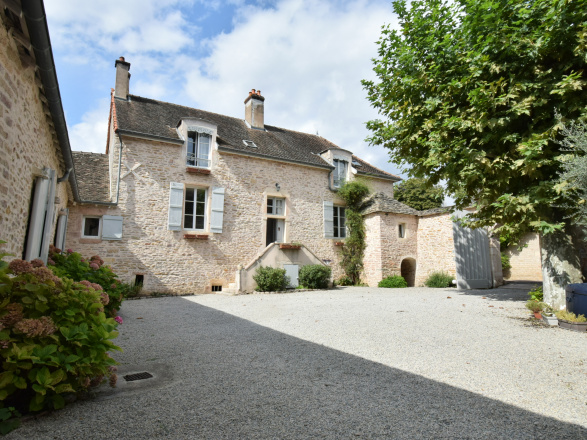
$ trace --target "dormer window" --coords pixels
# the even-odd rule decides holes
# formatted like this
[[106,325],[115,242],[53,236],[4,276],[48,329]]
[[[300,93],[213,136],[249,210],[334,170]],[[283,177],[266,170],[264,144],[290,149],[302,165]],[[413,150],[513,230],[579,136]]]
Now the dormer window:
[[334,159],[334,167],[335,167],[333,175],[333,186],[337,188],[343,186],[346,180],[347,176],[347,172],[348,162],[338,159]]
[[204,133],[193,131],[188,132],[187,157],[187,165],[200,168],[210,168],[210,149],[212,136],[208,133]]

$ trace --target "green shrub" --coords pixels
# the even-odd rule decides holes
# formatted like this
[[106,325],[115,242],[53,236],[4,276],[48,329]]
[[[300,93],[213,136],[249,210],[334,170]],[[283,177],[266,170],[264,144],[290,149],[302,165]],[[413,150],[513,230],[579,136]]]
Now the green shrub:
[[542,311],[545,307],[547,305],[542,302],[532,299],[531,299],[526,302],[526,308],[534,313],[538,313]]
[[0,407],[7,408],[13,407],[22,412],[62,408],[65,403],[63,395],[87,390],[99,384],[108,376],[113,387],[116,383],[115,362],[107,352],[121,349],[110,341],[118,336],[117,325],[114,319],[106,317],[104,310],[109,298],[99,285],[87,281],[75,282],[67,278],[60,279],[38,259],[31,262],[16,259],[7,264],[0,261],[0,359],[2,366],[0,377]]
[[69,249],[64,253],[59,249],[51,246],[49,254],[48,267],[52,270],[54,274],[61,278],[69,278],[77,282],[85,280],[100,285],[105,292],[109,295],[109,302],[105,307],[105,311],[108,316],[115,317],[120,307],[124,297],[123,293],[129,289],[118,280],[116,275],[109,266],[105,265],[103,260],[96,255],[87,260],[83,258],[80,254]]
[[528,296],[529,294],[531,300],[539,301],[543,301],[543,290],[542,286],[537,286],[528,293]]
[[453,286],[452,285],[453,276],[446,272],[442,271],[438,271],[430,274],[424,283],[426,287],[437,288],[441,288]]
[[565,310],[562,310],[555,313],[556,317],[560,320],[570,322],[578,323],[587,322],[587,318],[583,315],[577,315],[571,312],[569,312]]
[[299,276],[299,284],[306,288],[313,289],[324,289],[328,288],[329,282],[331,275],[331,268],[326,266],[320,265],[305,265],[300,269]]
[[256,274],[252,277],[257,284],[256,291],[281,291],[286,289],[289,284],[290,280],[285,274],[286,273],[285,269],[274,268],[267,266],[261,266],[256,270]]
[[343,276],[337,280],[336,283],[337,285],[344,286],[351,286],[353,285],[353,281],[347,276]]
[[506,271],[510,269],[511,269],[510,257],[505,252],[501,252],[501,259],[502,271]]
[[378,283],[378,287],[389,288],[403,288],[407,287],[407,283],[405,279],[401,276],[397,275],[393,276],[390,276],[386,278],[385,278]]

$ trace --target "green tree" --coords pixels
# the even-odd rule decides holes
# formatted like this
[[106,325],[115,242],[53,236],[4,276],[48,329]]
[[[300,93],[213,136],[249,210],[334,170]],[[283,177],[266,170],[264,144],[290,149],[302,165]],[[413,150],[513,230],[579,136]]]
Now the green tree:
[[425,179],[414,178],[410,178],[397,184],[394,189],[394,197],[399,201],[417,210],[423,210],[440,207],[444,199],[444,189],[439,185],[429,185]]
[[346,202],[346,210],[345,208],[347,235],[342,252],[341,266],[345,272],[346,276],[351,280],[353,285],[360,284],[360,277],[363,267],[363,260],[365,248],[365,231],[364,220],[361,211],[364,200],[371,190],[361,181],[353,180],[355,181],[346,182],[338,191],[339,196]]
[[[429,178],[433,185],[445,179],[448,193],[453,194],[457,208],[473,206],[478,210],[469,224],[473,227],[492,227],[498,224],[497,232],[518,236],[529,229],[543,233],[542,245],[549,256],[545,264],[552,302],[561,302],[562,284],[579,279],[578,260],[569,247],[569,237],[560,231],[571,232],[565,223],[566,211],[556,206],[564,206],[566,195],[556,189],[555,178],[561,170],[560,124],[554,113],[558,110],[563,121],[586,118],[587,90],[584,83],[587,64],[587,0],[487,0],[458,0],[454,2],[431,0],[396,0],[393,4],[400,26],[399,31],[384,25],[379,43],[379,54],[373,65],[378,81],[363,81],[369,100],[384,119],[370,121],[367,125],[372,132],[369,142],[389,148],[393,162],[409,169],[412,176]],[[565,264],[549,263],[552,258]]]

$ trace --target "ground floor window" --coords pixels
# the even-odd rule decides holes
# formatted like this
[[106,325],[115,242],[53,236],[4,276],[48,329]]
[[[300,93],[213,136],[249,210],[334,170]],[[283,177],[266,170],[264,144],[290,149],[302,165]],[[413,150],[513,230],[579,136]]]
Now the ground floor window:
[[83,217],[82,232],[82,238],[100,238],[101,234],[101,228],[102,226],[101,217],[93,216]]

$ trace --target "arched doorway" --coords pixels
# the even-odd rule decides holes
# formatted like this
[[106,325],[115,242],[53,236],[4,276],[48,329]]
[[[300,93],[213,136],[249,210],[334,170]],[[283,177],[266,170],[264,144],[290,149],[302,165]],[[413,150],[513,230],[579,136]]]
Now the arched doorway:
[[414,287],[415,283],[416,267],[416,260],[412,258],[405,258],[401,263],[401,276],[406,280],[408,287]]

